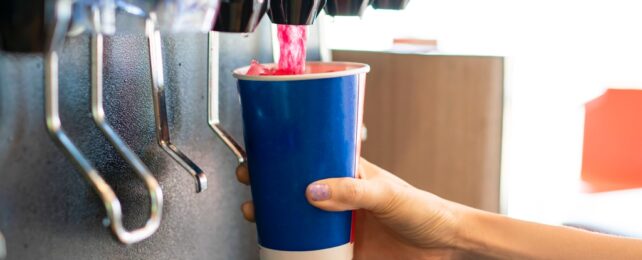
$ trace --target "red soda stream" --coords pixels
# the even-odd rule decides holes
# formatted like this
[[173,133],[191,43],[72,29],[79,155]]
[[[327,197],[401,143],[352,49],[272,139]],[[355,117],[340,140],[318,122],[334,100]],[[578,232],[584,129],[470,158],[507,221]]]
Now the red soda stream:
[[260,64],[255,60],[253,60],[249,69],[248,70],[247,75],[290,75],[303,74],[305,71],[306,49],[307,33],[307,27],[303,25],[277,25],[277,36],[279,41],[280,51],[280,55],[277,68],[268,68]]
[[277,73],[281,75],[303,74],[305,70],[306,51],[307,31],[307,27],[303,25],[299,26],[294,25],[278,25],[278,30],[277,34],[280,45],[280,55]]

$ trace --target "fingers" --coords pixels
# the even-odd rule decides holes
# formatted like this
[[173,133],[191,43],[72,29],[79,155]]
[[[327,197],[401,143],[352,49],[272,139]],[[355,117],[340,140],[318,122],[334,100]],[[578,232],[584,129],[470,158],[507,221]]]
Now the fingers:
[[[312,205],[325,210],[332,211],[341,211],[357,209],[365,209],[377,213],[384,214],[394,209],[401,193],[399,190],[409,186],[406,182],[393,175],[364,159],[360,159],[359,173],[362,179],[348,178],[336,178],[321,180],[313,183],[309,185],[306,191],[306,196],[308,200]],[[239,182],[250,185],[250,175],[246,164],[240,164],[236,170],[236,175]],[[254,207],[253,202],[249,201],[242,204],[241,210],[245,219],[252,222],[255,221]]]
[[243,163],[239,165],[236,170],[236,176],[239,182],[248,185],[250,184],[250,177],[248,169],[246,164],[244,163]]
[[365,209],[376,213],[383,214],[394,209],[400,193],[395,186],[383,181],[377,181],[348,178],[332,178],[315,182],[309,185],[306,191],[306,196],[309,202],[314,206],[324,210],[333,211],[341,211],[359,209]]
[[243,216],[247,221],[251,222],[255,222],[255,213],[254,206],[252,201],[246,201],[241,205],[241,209]]
[[[252,201],[245,201],[241,206],[241,211],[245,219],[250,222],[255,222],[255,211],[254,206]],[[250,183],[250,178],[248,169],[246,164],[244,163],[243,163],[239,165],[238,166],[236,170],[236,176],[238,181],[244,184],[249,185]]]
[[[245,201],[241,206],[241,211],[243,215],[243,216],[246,220],[251,222],[255,222],[255,219],[254,206],[252,201]],[[236,176],[239,182],[248,185],[250,184],[250,178],[248,169],[245,163],[243,163],[238,166],[236,170]]]

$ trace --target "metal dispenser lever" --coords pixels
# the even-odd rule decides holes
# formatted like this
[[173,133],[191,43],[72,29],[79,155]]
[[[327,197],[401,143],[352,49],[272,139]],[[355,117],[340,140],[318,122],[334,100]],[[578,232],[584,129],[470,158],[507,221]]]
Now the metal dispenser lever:
[[[54,142],[59,145],[66,154],[89,182],[98,194],[104,205],[109,219],[112,231],[119,241],[126,244],[136,243],[149,237],[159,228],[161,218],[163,198],[161,189],[154,177],[144,172],[137,172],[144,181],[150,197],[150,216],[146,223],[143,227],[130,231],[125,229],[122,222],[122,212],[120,202],[112,189],[88,160],[66,134],[62,127],[59,114],[58,97],[58,56],[57,51],[61,46],[54,46],[45,56],[45,109],[47,128]],[[67,1],[58,1],[55,8],[55,12],[59,19],[56,23],[52,42],[59,42],[55,39],[64,39],[70,10],[70,6]],[[124,143],[120,142],[116,147],[129,162],[133,153],[122,153],[129,150]],[[67,20],[61,21],[61,14],[67,14]]]
[[218,32],[210,31],[208,35],[208,123],[210,127],[214,132],[234,154],[237,158],[239,164],[245,162],[246,154],[242,147],[220,126],[218,95],[219,91],[218,84]]
[[[113,129],[106,119],[103,104],[103,36],[99,29],[93,36],[91,40],[92,50],[92,85],[91,92],[92,98],[91,103],[93,119],[98,127],[104,134],[110,142],[144,182],[148,190],[152,204],[150,216],[148,223],[151,228],[145,232],[141,231],[139,235],[144,239],[154,233],[160,223],[162,208],[162,192],[158,183],[151,172],[139,158],[127,145]],[[100,14],[94,7],[93,12],[94,25],[98,23],[100,19]],[[132,233],[122,232],[122,236],[129,236],[131,240],[135,237]]]
[[154,109],[156,127],[156,131],[158,143],[167,153],[196,179],[196,191],[200,192],[207,189],[207,179],[204,173],[194,162],[178,149],[175,145],[171,143],[167,117],[167,111],[165,97],[165,87],[164,83],[162,53],[160,32],[157,30],[153,18],[156,16],[153,13],[149,15],[152,19],[147,19],[145,27],[146,35],[148,39],[149,57],[150,67],[152,79],[152,86]]

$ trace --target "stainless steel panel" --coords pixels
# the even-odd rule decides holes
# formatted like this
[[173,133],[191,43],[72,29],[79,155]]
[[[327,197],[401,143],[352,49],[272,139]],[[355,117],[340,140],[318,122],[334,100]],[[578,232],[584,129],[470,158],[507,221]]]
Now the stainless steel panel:
[[[250,198],[249,189],[238,183],[234,175],[236,159],[216,137],[207,124],[207,34],[186,34],[166,35],[162,38],[169,125],[173,141],[208,174],[209,188],[201,194],[194,193],[194,179],[159,147],[155,139],[151,81],[147,44],[142,29],[142,21],[128,21],[118,27],[141,27],[140,33],[120,34],[105,38],[104,98],[107,117],[115,130],[152,171],[162,187],[165,199],[163,220],[157,233],[147,240],[127,247],[118,243],[104,225],[105,211],[97,195],[52,141],[46,132],[44,110],[43,55],[33,55],[0,53],[0,229],[6,239],[8,259],[257,259],[255,226],[244,221],[239,210],[240,203]],[[149,204],[146,191],[142,183],[101,133],[92,120],[90,108],[90,37],[86,34],[68,39],[60,58],[60,111],[65,130],[114,188],[123,205],[126,227],[141,226],[146,219]],[[269,20],[265,19],[254,34],[220,34],[220,105],[221,121],[236,139],[242,140],[242,128],[236,86],[230,70],[249,63],[252,57],[268,63],[272,58]],[[318,53],[312,52],[310,57],[318,60]]]

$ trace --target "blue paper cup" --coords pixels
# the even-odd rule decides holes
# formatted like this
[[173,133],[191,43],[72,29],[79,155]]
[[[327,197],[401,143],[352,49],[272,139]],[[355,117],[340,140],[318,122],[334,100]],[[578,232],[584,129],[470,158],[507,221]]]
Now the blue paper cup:
[[308,184],[321,179],[339,177],[354,177],[360,154],[360,137],[366,73],[370,70],[367,64],[341,62],[319,63],[307,63],[307,74],[280,76],[254,76],[246,75],[248,67],[235,70],[234,75],[238,80],[238,88],[241,103],[248,165],[251,177],[251,188],[254,205],[261,259],[352,259],[352,212],[327,212],[311,206],[306,199],[305,192]]

